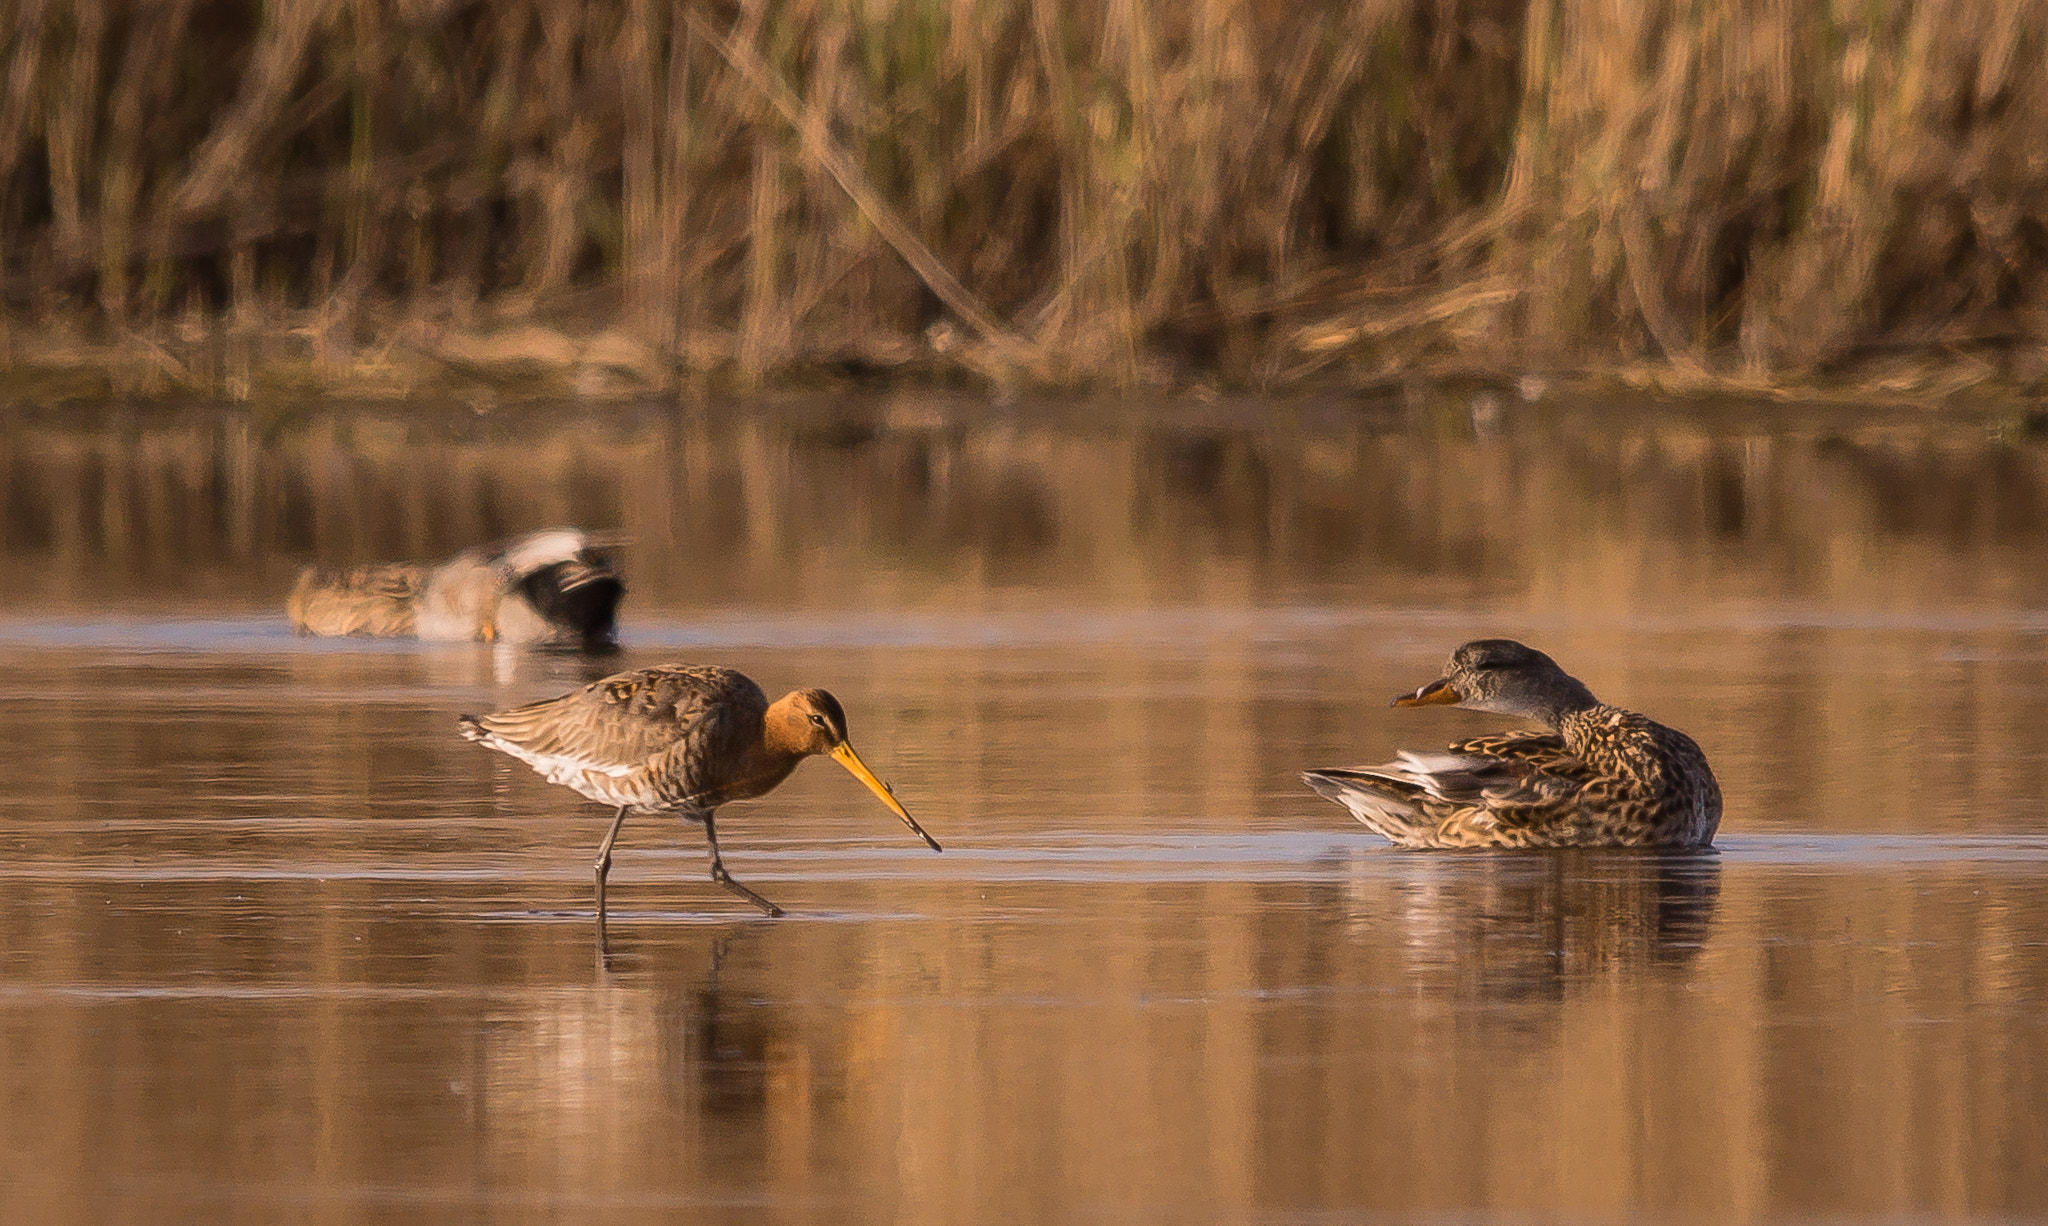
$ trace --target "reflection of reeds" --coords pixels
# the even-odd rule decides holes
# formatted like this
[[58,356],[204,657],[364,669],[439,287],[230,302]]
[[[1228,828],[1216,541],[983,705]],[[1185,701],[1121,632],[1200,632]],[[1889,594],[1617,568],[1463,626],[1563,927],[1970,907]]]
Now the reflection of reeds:
[[570,522],[625,532],[634,612],[732,606],[959,610],[1200,604],[1233,607],[1354,584],[1388,607],[1477,600],[1501,615],[1665,616],[1703,601],[1914,612],[2040,605],[2048,596],[2037,540],[2048,515],[2048,449],[2025,438],[1991,443],[1971,420],[1870,418],[1861,429],[1809,438],[1786,416],[1773,432],[1621,409],[1549,426],[1534,417],[1485,442],[1418,402],[1407,422],[1345,414],[1260,425],[1238,416],[1204,427],[1142,419],[1079,428],[1037,418],[1044,405],[996,428],[971,405],[895,396],[866,414],[835,401],[735,419],[596,418],[550,406],[422,423],[410,408],[245,421],[204,414],[137,425],[114,413],[19,424],[0,438],[0,593],[15,604],[77,609],[118,598],[275,608],[303,562],[343,565],[440,556],[539,526]]
[[[1332,370],[1372,379],[1416,370],[1629,365],[1673,386],[1767,385],[1850,370],[1883,351],[2034,353],[2044,335],[2048,168],[2035,154],[2048,106],[2037,64],[2048,16],[2015,0],[1867,8],[1441,0],[1289,6],[1242,0],[948,0],[721,7],[516,0],[457,8],[313,0],[233,7],[84,0],[0,10],[1,360],[17,367],[140,369],[144,384],[245,390],[254,372],[308,362],[320,377],[404,386],[478,374],[478,352],[515,347],[514,378],[538,371],[585,392],[667,385],[699,374],[753,381],[806,370],[953,363],[1006,379],[1273,381]],[[2002,372],[2025,382],[2040,374],[2016,357]]]

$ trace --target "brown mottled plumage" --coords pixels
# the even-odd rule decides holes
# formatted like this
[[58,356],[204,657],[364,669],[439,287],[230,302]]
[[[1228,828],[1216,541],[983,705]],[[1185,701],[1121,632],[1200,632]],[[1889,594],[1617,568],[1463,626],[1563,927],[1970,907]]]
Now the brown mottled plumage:
[[311,567],[302,572],[286,604],[293,626],[302,633],[324,636],[414,637],[426,640],[563,644],[605,650],[612,645],[616,607],[625,589],[616,569],[588,534],[569,527],[533,532],[496,545],[466,551],[435,565],[387,564],[342,571]]
[[731,668],[665,665],[617,674],[557,698],[480,717],[464,715],[459,724],[463,735],[526,762],[545,778],[617,810],[595,866],[599,942],[605,944],[605,887],[613,843],[627,814],[673,812],[704,827],[713,879],[774,917],[782,910],[731,878],[719,855],[714,814],[719,805],[761,796],[780,784],[807,755],[829,755],[856,776],[936,852],[940,847],[897,802],[889,788],[871,773],[848,742],[843,708],[831,694],[818,689],[796,690],[771,704],[757,683]]
[[302,570],[286,605],[293,627],[303,634],[326,636],[415,637],[417,628],[417,601],[427,581],[427,567],[408,564],[388,564],[345,570],[311,567]]
[[1401,846],[1420,848],[1618,846],[1704,847],[1711,844],[1722,812],[1719,787],[1703,754],[1691,737],[1633,712],[1604,704],[1545,655],[1512,640],[1466,642],[1454,652],[1442,678],[1394,700],[1397,707],[1444,704],[1529,718],[1550,731],[1518,732],[1466,740],[1435,754],[1403,751],[1396,761],[1379,766],[1308,771],[1302,778],[1314,791],[1347,807],[1362,823]]

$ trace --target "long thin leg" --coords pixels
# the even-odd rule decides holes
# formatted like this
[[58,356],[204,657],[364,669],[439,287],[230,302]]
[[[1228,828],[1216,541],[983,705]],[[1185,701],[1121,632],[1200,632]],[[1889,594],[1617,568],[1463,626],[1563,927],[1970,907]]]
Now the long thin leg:
[[733,879],[722,864],[716,837],[714,811],[705,810],[701,818],[708,843],[710,858],[710,875],[716,882],[747,900],[771,917],[779,917],[784,913],[780,908]]
[[611,850],[627,815],[627,806],[618,807],[613,823],[601,845],[594,869],[598,944],[602,953],[609,953],[606,923],[606,881],[612,861]]

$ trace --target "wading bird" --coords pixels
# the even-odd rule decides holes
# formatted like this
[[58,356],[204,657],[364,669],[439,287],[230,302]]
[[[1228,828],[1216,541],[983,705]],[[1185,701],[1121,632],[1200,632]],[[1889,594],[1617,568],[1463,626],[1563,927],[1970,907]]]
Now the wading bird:
[[782,910],[732,878],[721,862],[714,813],[724,803],[760,797],[780,784],[806,756],[828,755],[861,781],[934,851],[942,850],[859,758],[848,741],[844,709],[830,693],[817,689],[796,690],[771,703],[757,683],[731,668],[665,665],[613,675],[560,697],[480,717],[461,716],[461,734],[525,762],[547,779],[617,810],[594,865],[599,946],[607,949],[605,891],[613,844],[628,814],[671,812],[702,825],[709,849],[711,878],[773,917]]
[[542,644],[600,650],[612,647],[617,605],[625,590],[621,577],[590,535],[570,527],[534,532],[496,545],[466,551],[436,565],[390,564],[346,570],[304,569],[288,601],[288,615],[299,633],[326,636],[414,637],[436,641],[474,641]]
[[1307,771],[1302,778],[1316,792],[1347,807],[1359,821],[1400,846],[1415,848],[1620,846],[1701,847],[1711,845],[1721,814],[1721,792],[1703,753],[1689,736],[1633,712],[1602,703],[1546,655],[1510,639],[1468,641],[1453,653],[1442,677],[1392,701],[1395,706],[1449,705],[1530,719],[1548,731],[1512,732],[1455,743],[1440,753],[1402,752],[1396,761],[1378,766]]

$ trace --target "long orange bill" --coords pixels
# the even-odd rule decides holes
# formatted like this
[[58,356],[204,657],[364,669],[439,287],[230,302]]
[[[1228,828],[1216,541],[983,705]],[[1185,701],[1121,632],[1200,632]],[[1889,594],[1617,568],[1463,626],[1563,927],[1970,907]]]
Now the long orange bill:
[[896,799],[889,787],[872,773],[848,743],[842,743],[830,752],[830,756],[864,784],[934,851],[942,851],[941,846],[919,825]]
[[1446,680],[1440,679],[1429,683],[1410,693],[1398,696],[1392,700],[1392,707],[1411,707],[1427,705],[1451,705],[1462,701],[1462,695]]

